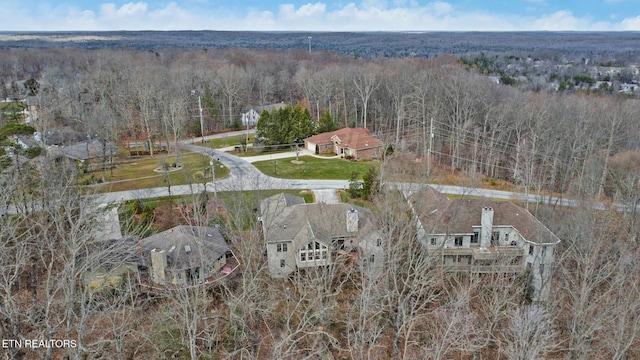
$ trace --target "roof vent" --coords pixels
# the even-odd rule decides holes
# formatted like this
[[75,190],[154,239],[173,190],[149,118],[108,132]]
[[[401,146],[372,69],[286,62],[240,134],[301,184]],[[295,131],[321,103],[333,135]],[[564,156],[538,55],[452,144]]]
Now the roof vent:
[[187,254],[191,252],[191,248],[190,245],[185,245],[184,247],[185,251]]

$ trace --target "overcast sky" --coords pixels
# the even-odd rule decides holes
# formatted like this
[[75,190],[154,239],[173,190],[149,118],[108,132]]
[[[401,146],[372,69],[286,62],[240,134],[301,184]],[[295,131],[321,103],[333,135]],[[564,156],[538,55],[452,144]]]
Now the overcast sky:
[[602,31],[640,30],[640,0],[461,0],[439,1],[390,0],[339,1],[327,0],[319,2],[276,0],[198,0],[176,1],[150,0],[134,2],[124,1],[77,0],[57,1],[22,0],[0,0],[0,31],[119,30],[259,30],[290,31],[508,31],[541,30]]

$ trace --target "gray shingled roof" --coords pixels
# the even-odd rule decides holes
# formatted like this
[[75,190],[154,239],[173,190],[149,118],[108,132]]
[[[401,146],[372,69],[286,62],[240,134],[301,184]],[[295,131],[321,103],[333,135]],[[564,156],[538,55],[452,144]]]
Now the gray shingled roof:
[[264,105],[257,106],[253,108],[258,114],[265,110],[269,112],[273,111],[274,110],[278,110],[287,106],[287,104],[283,102],[279,102],[281,103],[276,103],[272,104]]
[[[336,204],[327,204],[321,203],[305,204],[302,198],[295,199],[286,194],[280,194],[263,200],[261,206],[266,242],[276,242],[284,240],[294,240],[297,246],[301,246],[313,239],[323,242],[329,246],[333,237],[342,236],[353,236],[361,238],[378,230],[374,223],[374,216],[369,210],[344,203]],[[354,233],[347,232],[347,212],[352,209],[358,210],[358,231]]]
[[448,199],[431,187],[427,188],[413,195],[411,199],[419,216],[425,230],[429,234],[460,234],[473,233],[473,226],[481,226],[482,207],[491,207],[494,211],[493,226],[513,226],[526,240],[537,243],[555,243],[560,240],[527,210],[509,201],[495,201],[485,197],[477,198]]
[[173,228],[146,238],[141,240],[139,244],[143,259],[149,263],[149,254],[152,249],[163,250],[167,253],[167,257],[168,267],[172,267],[176,269],[187,269],[199,266],[202,262],[211,263],[230,251],[230,248],[217,228],[180,225]]
[[[55,152],[59,154],[75,160],[87,160],[95,158],[99,158],[103,156],[103,146],[101,142],[97,141],[93,141],[89,143],[85,142],[69,146],[63,146],[55,148]],[[116,155],[116,145],[109,142],[104,150],[106,156],[112,155]]]

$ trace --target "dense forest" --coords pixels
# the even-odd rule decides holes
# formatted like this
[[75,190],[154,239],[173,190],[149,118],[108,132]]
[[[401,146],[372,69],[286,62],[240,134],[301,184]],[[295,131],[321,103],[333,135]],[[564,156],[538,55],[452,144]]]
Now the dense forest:
[[[46,152],[28,161],[17,151],[4,155],[15,161],[3,170],[1,204],[17,206],[18,212],[3,215],[0,222],[0,306],[2,339],[75,339],[77,348],[0,349],[13,358],[215,358],[498,359],[565,358],[570,359],[610,358],[629,359],[639,356],[640,305],[637,210],[640,169],[638,98],[610,93],[536,91],[495,83],[454,56],[388,58],[345,55],[338,52],[306,50],[302,49],[160,49],[156,50],[0,49],[0,98],[24,100],[38,112],[30,124],[45,143],[48,131],[63,128],[85,133],[105,144],[147,143],[152,156],[159,143],[178,152],[178,139],[200,135],[199,106],[202,110],[204,134],[242,128],[241,114],[256,106],[283,102],[307,110],[315,122],[332,120],[337,127],[365,127],[394,150],[381,160],[380,183],[391,181],[433,182],[453,175],[460,185],[473,186],[489,181],[504,181],[520,191],[578,199],[578,207],[564,208],[551,203],[524,204],[563,241],[557,250],[551,299],[543,303],[533,303],[526,297],[526,284],[518,277],[453,274],[444,272],[415,241],[415,231],[404,197],[393,191],[382,191],[369,202],[380,213],[380,224],[388,249],[384,279],[369,279],[358,265],[335,265],[299,273],[287,280],[271,280],[266,270],[261,237],[251,213],[258,201],[235,191],[223,198],[226,213],[221,227],[239,259],[240,269],[228,283],[214,287],[201,285],[151,294],[129,285],[101,294],[86,288],[82,279],[99,266],[115,263],[134,251],[128,241],[105,247],[91,242],[100,214],[86,193],[92,190],[76,186],[74,169],[49,158]],[[175,220],[192,224],[208,224],[214,215],[194,210],[195,215]],[[629,205],[628,211],[619,212],[606,206],[613,202]],[[5,110],[2,128],[15,122]],[[201,201],[198,193],[190,201]]]

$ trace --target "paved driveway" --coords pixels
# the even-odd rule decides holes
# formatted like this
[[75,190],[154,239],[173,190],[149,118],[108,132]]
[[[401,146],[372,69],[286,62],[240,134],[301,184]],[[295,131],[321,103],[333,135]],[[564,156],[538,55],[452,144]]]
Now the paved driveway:
[[333,189],[314,189],[313,191],[315,195],[316,204],[317,203],[336,204],[340,202],[339,201],[337,194],[337,190]]

